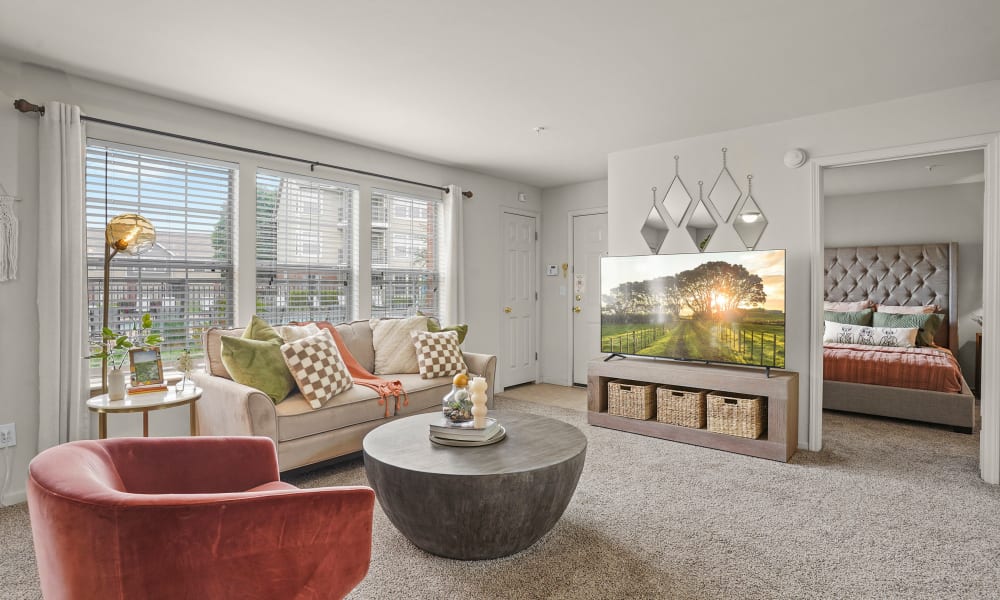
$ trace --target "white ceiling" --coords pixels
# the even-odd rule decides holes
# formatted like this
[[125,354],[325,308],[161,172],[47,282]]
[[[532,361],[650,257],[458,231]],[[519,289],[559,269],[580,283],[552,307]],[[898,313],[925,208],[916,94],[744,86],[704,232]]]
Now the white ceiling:
[[980,150],[976,150],[900,160],[849,166],[824,170],[823,180],[825,196],[854,195],[889,191],[935,187],[984,181],[984,153]]
[[167,3],[126,0],[31,2],[0,0],[0,54],[218,109],[545,187],[605,177],[608,152],[1000,78],[1000,2],[993,0],[700,0],[498,2],[494,0],[346,1],[175,0]]

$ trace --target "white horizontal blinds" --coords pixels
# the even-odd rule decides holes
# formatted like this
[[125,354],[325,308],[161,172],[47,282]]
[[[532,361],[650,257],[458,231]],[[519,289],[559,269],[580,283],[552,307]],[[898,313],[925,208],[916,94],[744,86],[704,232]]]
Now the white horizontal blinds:
[[88,308],[91,339],[99,339],[102,314],[104,231],[107,220],[124,213],[137,213],[150,220],[156,231],[156,245],[140,257],[119,254],[111,260],[109,324],[118,331],[138,323],[143,313],[150,313],[163,340],[161,351],[166,366],[172,364],[183,349],[188,349],[196,356],[202,355],[201,333],[210,326],[232,326],[234,301],[232,229],[236,173],[235,165],[158,151],[89,140],[86,157]]
[[438,200],[373,188],[371,195],[372,226],[371,239],[372,261],[372,286],[371,313],[373,317],[390,317],[413,316],[417,310],[436,317],[439,310],[440,254],[438,230],[442,203]]
[[352,315],[353,291],[352,258],[354,210],[360,192],[353,186],[321,179],[260,170],[257,175],[256,214],[256,308],[258,314],[270,323],[287,323],[291,321],[349,321]]

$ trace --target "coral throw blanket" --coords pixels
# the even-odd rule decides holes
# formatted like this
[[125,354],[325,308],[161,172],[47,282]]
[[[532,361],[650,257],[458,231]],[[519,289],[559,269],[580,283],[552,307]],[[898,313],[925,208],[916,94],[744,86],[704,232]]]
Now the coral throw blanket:
[[958,363],[953,354],[949,350],[926,347],[910,348],[894,348],[849,344],[828,343],[824,345],[824,380],[956,393],[962,392],[962,378]]
[[408,406],[408,398],[400,380],[391,381],[380,378],[367,371],[350,352],[334,325],[328,322],[315,322],[317,326],[330,332],[336,343],[341,356],[355,383],[372,389],[380,395],[379,405],[385,405],[385,417],[389,417],[389,397],[395,397],[395,410],[399,410],[401,397],[403,406]]

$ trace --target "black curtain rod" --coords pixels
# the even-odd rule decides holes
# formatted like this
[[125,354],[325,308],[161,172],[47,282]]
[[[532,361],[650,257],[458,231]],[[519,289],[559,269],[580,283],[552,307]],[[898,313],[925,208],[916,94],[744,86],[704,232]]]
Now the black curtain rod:
[[[89,116],[81,115],[81,121],[92,122],[192,142],[223,148],[240,152],[306,164],[310,165],[310,170],[314,171],[315,167],[319,166],[367,176],[400,182],[447,192],[448,188],[440,186],[342,166],[285,155],[219,142],[117,122]],[[23,99],[18,99],[14,101],[14,108],[23,113],[36,113],[43,117],[46,111],[44,106],[34,104]],[[461,193],[466,198],[473,198],[473,192],[468,190]]]

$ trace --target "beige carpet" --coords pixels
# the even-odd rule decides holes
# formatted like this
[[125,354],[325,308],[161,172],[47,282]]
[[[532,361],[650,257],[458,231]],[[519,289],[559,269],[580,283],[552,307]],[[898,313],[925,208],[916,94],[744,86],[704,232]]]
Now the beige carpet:
[[[498,407],[552,416],[579,426],[589,438],[587,464],[573,500],[556,528],[527,551],[504,559],[468,563],[433,557],[414,547],[376,509],[373,558],[370,573],[351,599],[468,597],[524,599],[619,598],[1000,598],[1000,488],[980,482],[977,463],[979,437],[959,434],[944,429],[891,420],[829,413],[824,417],[825,449],[820,453],[798,452],[789,465],[587,426],[584,412],[526,401],[535,392],[542,399],[561,389],[519,388],[498,398]],[[6,552],[0,553],[0,595],[4,598],[39,598],[24,505],[0,510],[0,535]],[[360,460],[297,477],[293,483],[306,486],[366,483]],[[561,388],[566,403],[583,408],[585,391]]]

